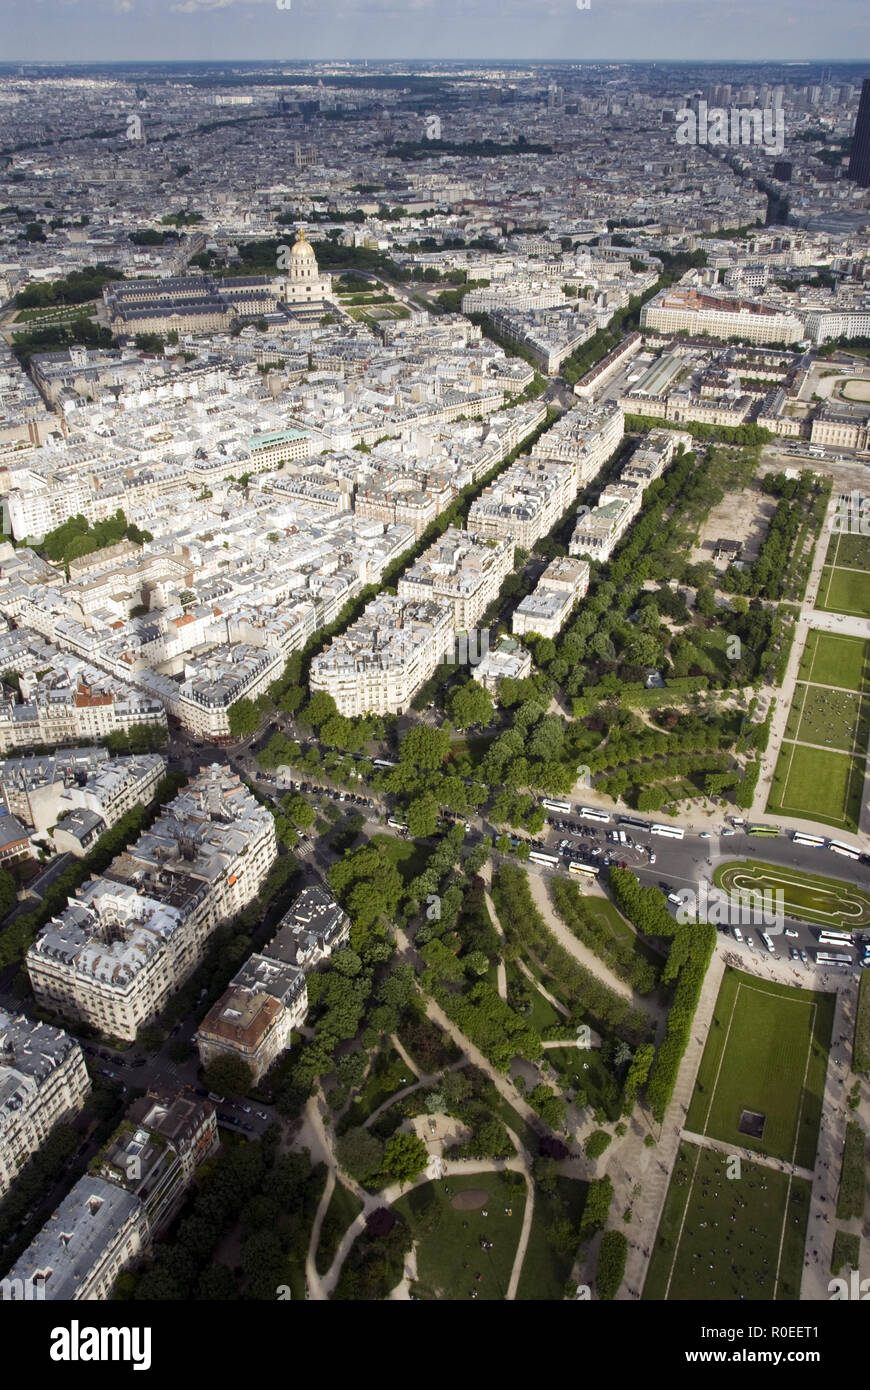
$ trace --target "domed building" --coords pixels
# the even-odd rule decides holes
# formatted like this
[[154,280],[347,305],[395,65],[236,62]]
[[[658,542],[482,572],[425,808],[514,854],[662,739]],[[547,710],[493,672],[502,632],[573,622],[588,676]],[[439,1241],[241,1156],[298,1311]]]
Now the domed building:
[[309,241],[303,228],[299,228],[296,240],[286,257],[285,275],[279,279],[279,299],[294,309],[304,306],[320,313],[325,312],[330,304],[334,304],[331,275],[320,273],[314,249]]

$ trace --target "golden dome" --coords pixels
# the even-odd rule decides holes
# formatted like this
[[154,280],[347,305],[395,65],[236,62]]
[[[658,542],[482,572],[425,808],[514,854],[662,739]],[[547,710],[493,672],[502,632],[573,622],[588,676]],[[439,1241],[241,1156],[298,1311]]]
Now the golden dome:
[[304,229],[300,227],[297,234],[297,239],[291,250],[291,257],[298,258],[314,259],[315,255],[313,247],[307,240]]

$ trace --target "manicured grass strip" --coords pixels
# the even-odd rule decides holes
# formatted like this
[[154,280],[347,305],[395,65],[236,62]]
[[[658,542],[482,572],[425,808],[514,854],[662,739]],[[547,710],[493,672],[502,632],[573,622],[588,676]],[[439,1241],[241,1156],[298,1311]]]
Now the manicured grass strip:
[[870,690],[870,643],[857,637],[826,633],[810,629],[800,664],[799,679],[820,686],[827,686],[856,691]]
[[[810,1169],[815,1157],[835,996],[802,991],[764,981],[729,968],[723,977],[685,1128]],[[765,1116],[761,1137],[743,1133],[738,1127],[744,1110]]]
[[778,1301],[799,1301],[803,1262],[812,1198],[812,1183],[806,1179],[792,1176],[790,1183],[780,1253],[776,1297]]
[[650,1260],[642,1296],[646,1300],[665,1301],[669,1283],[678,1248],[680,1233],[691,1193],[695,1167],[702,1151],[700,1147],[681,1141],[664,1204],[655,1243]]
[[783,742],[772,781],[766,809],[769,814],[779,813],[853,831],[857,831],[864,779],[864,758],[856,758],[844,753],[806,747],[798,743]]
[[813,685],[805,688],[797,736],[798,742],[837,749],[849,752],[859,752],[864,755],[870,735],[870,702],[854,693]]
[[835,559],[826,556],[827,562],[834,564],[840,568],[849,568],[870,572],[870,538],[854,532],[842,532],[837,538],[839,542],[835,554]]
[[870,617],[870,588],[866,572],[861,570],[837,568],[830,569],[825,565],[816,604],[816,608],[822,611],[827,611],[865,618]]
[[797,1299],[799,1292],[806,1224],[809,1208],[809,1183],[765,1166],[743,1161],[739,1178],[728,1179],[726,1155],[682,1142],[675,1165],[643,1293],[644,1299],[687,1301]]

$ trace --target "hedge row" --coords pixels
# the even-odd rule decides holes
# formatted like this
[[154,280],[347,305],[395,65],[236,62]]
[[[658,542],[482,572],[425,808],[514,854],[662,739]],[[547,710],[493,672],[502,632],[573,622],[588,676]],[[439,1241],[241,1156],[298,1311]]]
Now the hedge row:
[[865,1151],[866,1147],[866,1134],[861,1125],[854,1119],[847,1123],[836,1212],[837,1219],[846,1220],[856,1217],[863,1220],[866,1192]]
[[862,971],[860,980],[853,1047],[852,1068],[856,1073],[870,1073],[870,971]]
[[601,1240],[595,1279],[596,1289],[599,1299],[608,1301],[614,1298],[622,1282],[625,1272],[628,1244],[627,1238],[621,1231],[609,1230],[604,1233]]

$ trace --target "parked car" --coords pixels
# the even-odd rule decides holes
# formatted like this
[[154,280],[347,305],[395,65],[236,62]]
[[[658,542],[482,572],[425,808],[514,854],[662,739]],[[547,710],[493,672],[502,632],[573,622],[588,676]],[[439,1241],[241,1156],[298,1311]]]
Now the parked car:
[[784,931],[784,935],[788,937],[797,938],[799,935],[798,930],[786,928]]

